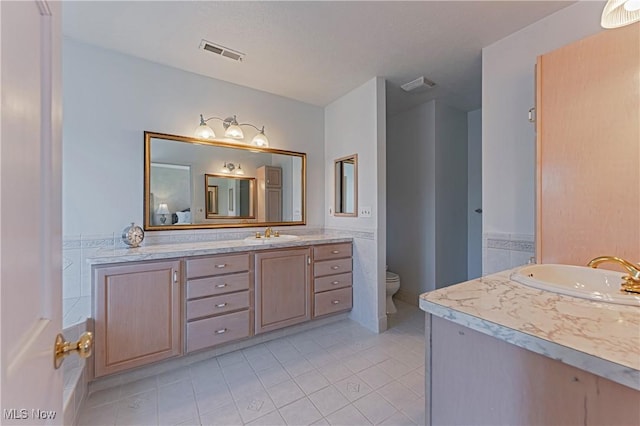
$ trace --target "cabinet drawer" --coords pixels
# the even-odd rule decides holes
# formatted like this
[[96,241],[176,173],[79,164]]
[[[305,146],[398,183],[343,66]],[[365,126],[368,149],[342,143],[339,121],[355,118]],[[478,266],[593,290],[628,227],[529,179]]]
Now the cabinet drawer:
[[315,293],[347,287],[352,285],[352,272],[318,278],[314,279],[314,291]]
[[225,315],[196,321],[187,324],[187,351],[189,352],[243,338],[248,337],[250,333],[249,322],[249,310]]
[[351,257],[346,259],[329,260],[314,263],[314,277],[317,277],[334,274],[340,274],[352,271],[352,261]]
[[246,308],[249,307],[249,291],[242,291],[244,292],[234,293],[194,300],[187,302],[187,320],[209,316]]
[[247,271],[249,270],[249,254],[239,254],[237,255],[228,255],[207,257],[205,258],[190,259],[186,261],[186,273],[188,278],[211,276]]
[[318,246],[314,246],[314,260],[318,261],[319,260],[335,259],[339,258],[352,257],[352,243],[339,243],[337,244],[331,244]]
[[314,294],[314,317],[316,317],[338,312],[348,310],[352,308],[352,287],[349,287],[340,289]]
[[249,272],[245,273],[203,278],[189,280],[187,283],[186,296],[187,299],[191,299],[222,294],[249,289]]

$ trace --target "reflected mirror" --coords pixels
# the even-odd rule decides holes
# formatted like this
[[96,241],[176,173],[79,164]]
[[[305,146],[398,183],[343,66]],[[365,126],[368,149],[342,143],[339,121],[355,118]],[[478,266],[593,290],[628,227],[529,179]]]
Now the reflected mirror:
[[205,174],[206,201],[206,210],[205,215],[207,219],[236,218],[254,219],[255,215],[254,211],[256,192],[255,191],[255,178],[251,178],[235,176],[228,176],[221,174]]
[[144,230],[219,228],[305,224],[306,154],[269,148],[262,148],[221,141],[215,141],[149,132],[145,132],[144,221]]
[[353,217],[357,216],[357,153],[353,155],[337,159],[334,163],[335,177],[335,216],[349,216]]

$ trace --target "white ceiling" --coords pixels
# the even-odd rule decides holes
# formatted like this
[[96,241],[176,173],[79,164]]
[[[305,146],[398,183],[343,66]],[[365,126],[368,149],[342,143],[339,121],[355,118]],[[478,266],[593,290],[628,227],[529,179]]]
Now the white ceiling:
[[[71,38],[178,68],[320,106],[324,106],[375,76],[383,76],[387,81],[387,111],[391,114],[435,98],[464,110],[471,110],[481,106],[481,49],[506,36],[572,3],[551,1],[500,1],[344,2],[278,2],[158,1],[68,2],[63,2],[63,33]],[[197,49],[202,38],[247,54],[245,60],[240,63]],[[436,88],[418,93],[405,94],[398,86],[423,75],[436,82]]]

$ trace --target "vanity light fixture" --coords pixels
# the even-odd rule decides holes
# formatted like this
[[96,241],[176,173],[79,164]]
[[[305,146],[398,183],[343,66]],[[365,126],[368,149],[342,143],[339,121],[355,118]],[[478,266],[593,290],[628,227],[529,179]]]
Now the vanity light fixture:
[[223,122],[223,126],[225,130],[225,137],[236,139],[244,139],[244,134],[240,126],[249,126],[259,131],[252,139],[252,145],[259,147],[269,147],[269,141],[264,132],[264,126],[261,128],[249,123],[238,123],[235,115],[224,119],[217,117],[212,117],[205,119],[201,113],[200,115],[200,123],[194,133],[195,137],[203,139],[210,139],[216,137],[213,129],[206,123],[211,120],[219,120]]
[[608,29],[621,27],[640,21],[640,0],[608,0],[603,11],[601,21],[601,26]]
[[228,162],[224,162],[223,166],[221,170],[222,173],[229,174],[243,175],[245,174],[243,169],[242,169],[240,164],[238,162],[237,167],[234,163]]
[[160,203],[156,212],[159,215],[161,215],[160,220],[163,225],[164,225],[167,219],[166,215],[167,215],[171,214],[166,203]]

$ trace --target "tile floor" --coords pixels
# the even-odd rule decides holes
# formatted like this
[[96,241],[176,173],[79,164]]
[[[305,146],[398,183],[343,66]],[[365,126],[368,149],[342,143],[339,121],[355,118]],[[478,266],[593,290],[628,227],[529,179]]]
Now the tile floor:
[[390,318],[389,330],[381,334],[375,334],[349,319],[220,356],[160,375],[117,387],[98,391],[89,395],[79,416],[79,425],[372,425],[424,425],[424,350],[424,314],[416,307],[399,302],[399,313]]

